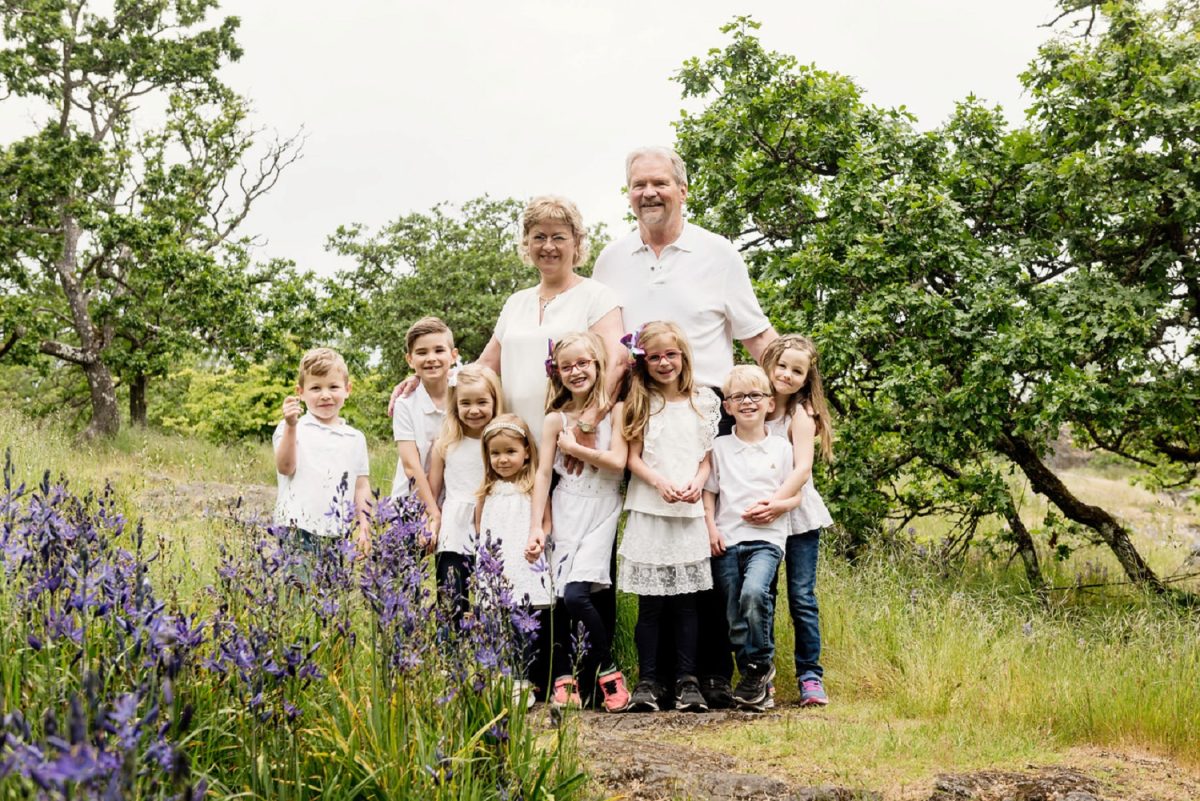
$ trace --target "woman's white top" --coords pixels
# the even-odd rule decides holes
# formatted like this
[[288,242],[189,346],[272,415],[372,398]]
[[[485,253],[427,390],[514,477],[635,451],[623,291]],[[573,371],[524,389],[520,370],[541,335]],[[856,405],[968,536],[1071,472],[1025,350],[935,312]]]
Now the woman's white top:
[[506,411],[519,415],[534,432],[542,432],[548,380],[545,370],[545,361],[548,356],[548,340],[559,340],[567,333],[587,330],[618,305],[615,293],[605,285],[584,277],[581,282],[555,297],[543,310],[537,286],[515,292],[505,302],[494,330],[494,335],[501,345],[501,375]]
[[[790,513],[791,533],[800,534],[832,525],[833,521],[827,508],[818,492],[811,476],[801,489],[802,502]],[[774,420],[766,420],[766,426],[769,434],[782,437],[791,444],[790,431],[792,415],[786,414]]]
[[[658,394],[651,398],[651,412],[642,443],[642,460],[673,484],[682,485],[692,480],[716,436],[720,420],[720,401],[711,389],[704,387],[695,390],[691,398],[665,404]],[[704,517],[702,501],[690,504],[665,502],[653,487],[634,474],[630,480],[625,506],[629,510],[670,517]]]
[[447,448],[444,463],[444,482],[445,496],[442,505],[442,517],[437,546],[438,552],[449,551],[466,555],[474,553],[476,540],[474,518],[476,494],[483,482],[484,469],[481,440],[472,438],[465,438]]
[[532,565],[523,557],[530,529],[531,499],[512,482],[498,481],[493,484],[485,501],[481,515],[480,536],[485,539],[490,533],[492,540],[499,542],[504,575],[512,587],[513,597],[518,603],[527,600],[531,606],[539,608],[551,606],[555,600],[550,588],[551,580],[544,560]]
[[[555,456],[554,469],[559,477],[551,499],[553,526],[547,554],[553,577],[555,594],[562,597],[567,583],[581,582],[590,583],[593,591],[611,586],[610,564],[622,502],[620,489],[622,473],[585,465],[581,473],[575,474],[566,470],[564,454],[560,449]],[[606,452],[612,440],[612,419],[610,414],[597,424],[595,449]],[[566,416],[562,415],[564,429],[569,424]]]

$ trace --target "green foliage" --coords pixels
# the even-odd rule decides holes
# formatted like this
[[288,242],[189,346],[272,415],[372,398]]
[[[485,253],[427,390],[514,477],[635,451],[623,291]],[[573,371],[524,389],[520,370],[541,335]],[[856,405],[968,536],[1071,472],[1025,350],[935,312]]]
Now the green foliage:
[[[492,200],[486,196],[469,200],[456,209],[443,202],[426,213],[412,213],[397,219],[371,234],[358,224],[343,226],[330,238],[328,248],[357,262],[340,277],[356,304],[351,327],[354,345],[380,354],[383,375],[397,378],[406,374],[404,333],[421,316],[434,315],[442,318],[454,332],[456,344],[466,362],[477,357],[488,342],[504,302],[515,291],[538,283],[537,272],[518,257],[519,217],[525,203],[515,199]],[[591,257],[577,272],[590,276],[592,261],[606,242],[601,225],[590,229]]]
[[[144,417],[147,380],[164,375],[186,355],[204,352],[237,356],[259,352],[280,339],[261,319],[272,312],[265,299],[274,281],[293,283],[300,278],[288,267],[251,265],[246,240],[236,233],[253,203],[274,186],[282,170],[298,157],[297,139],[278,141],[256,149],[248,103],[219,81],[220,66],[242,55],[233,36],[238,22],[230,16],[207,28],[204,21],[215,2],[127,2],[108,12],[93,12],[83,0],[11,1],[0,5],[6,49],[0,50],[0,96],[26,98],[41,116],[35,131],[0,149],[0,312],[0,335],[13,339],[6,355],[28,362],[41,353],[81,369],[88,382],[92,416],[88,434],[114,434],[118,426],[116,382],[127,385],[133,418]],[[135,117],[137,108],[159,104],[165,109],[157,121]]]
[[1131,578],[1156,583],[1112,515],[1075,499],[1046,466],[1043,456],[1064,425],[1089,434],[1095,444],[1168,470],[1180,481],[1194,477],[1200,446],[1197,424],[1200,279],[1196,248],[1200,230],[1200,169],[1194,133],[1200,128],[1200,46],[1194,16],[1173,5],[1157,13],[1119,2],[1098,7],[1107,24],[1094,38],[1052,40],[1022,78],[1033,101],[1026,126],[1011,128],[1000,113],[968,97],[941,129],[921,134],[905,112],[869,106],[852,80],[763,49],[747,17],[725,26],[731,44],[685,64],[677,77],[686,97],[703,98],[706,107],[676,122],[680,151],[695,173],[688,202],[705,224],[743,242],[769,312],[781,329],[807,331],[818,340],[831,401],[839,414],[839,463],[829,474],[836,517],[860,538],[925,514],[954,515],[968,538],[981,516],[1013,512],[1005,476],[1018,468],[1071,519],[1091,528],[1114,548]]

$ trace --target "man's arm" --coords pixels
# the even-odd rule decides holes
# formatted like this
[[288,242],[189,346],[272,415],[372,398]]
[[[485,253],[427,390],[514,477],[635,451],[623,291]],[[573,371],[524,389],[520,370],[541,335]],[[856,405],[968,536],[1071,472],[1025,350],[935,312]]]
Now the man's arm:
[[740,340],[756,363],[761,363],[761,357],[763,352],[769,344],[780,336],[770,324],[766,329],[760,333],[746,339]]

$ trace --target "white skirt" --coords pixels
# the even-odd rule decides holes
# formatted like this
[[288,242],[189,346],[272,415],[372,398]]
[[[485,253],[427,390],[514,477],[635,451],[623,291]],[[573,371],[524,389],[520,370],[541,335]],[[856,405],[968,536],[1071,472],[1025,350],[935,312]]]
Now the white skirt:
[[618,553],[618,587],[623,591],[640,595],[675,595],[703,591],[713,588],[708,533],[704,518],[666,517],[631,510]]
[[561,487],[556,489],[552,497],[552,512],[553,526],[547,556],[553,575],[556,594],[560,597],[564,595],[566,584],[577,582],[591,583],[593,592],[611,586],[610,564],[622,503],[618,485],[614,487],[614,492],[606,495],[582,495],[563,491]]
[[448,551],[464,555],[474,554],[477,538],[474,519],[475,509],[475,502],[446,499],[441,507],[442,517],[436,548],[438,552]]

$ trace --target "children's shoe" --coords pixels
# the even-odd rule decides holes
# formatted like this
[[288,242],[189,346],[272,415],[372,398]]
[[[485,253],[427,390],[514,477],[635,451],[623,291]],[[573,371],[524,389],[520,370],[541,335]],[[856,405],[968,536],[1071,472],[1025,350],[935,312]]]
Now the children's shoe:
[[693,712],[707,712],[709,708],[701,691],[698,681],[692,676],[683,676],[676,684],[675,693],[676,697],[675,708],[680,711]]
[[524,703],[526,710],[531,709],[535,703],[535,693],[533,684],[526,680],[518,679],[513,682],[512,696],[514,705]]
[[762,705],[763,711],[774,708],[776,703],[775,694],[775,685],[773,680],[768,682],[767,691],[767,696]]
[[814,677],[800,681],[800,706],[804,707],[813,706],[823,706],[828,705],[829,701],[820,678]]
[[626,687],[623,675],[619,670],[612,670],[599,676],[598,681],[603,697],[603,707],[606,712],[616,713],[625,711],[631,705],[631,696]]
[[729,680],[723,676],[712,675],[702,678],[700,685],[701,692],[710,710],[731,708],[735,705]]
[[663,688],[655,682],[649,681],[639,681],[632,694],[627,710],[631,712],[659,712],[660,708],[658,700],[663,692]]
[[762,666],[750,664],[742,675],[733,695],[739,707],[753,711],[765,711],[769,695],[768,688],[775,674],[775,668],[773,664]]
[[582,703],[574,679],[569,676],[561,676],[554,681],[551,697],[551,704],[559,708],[582,708]]

